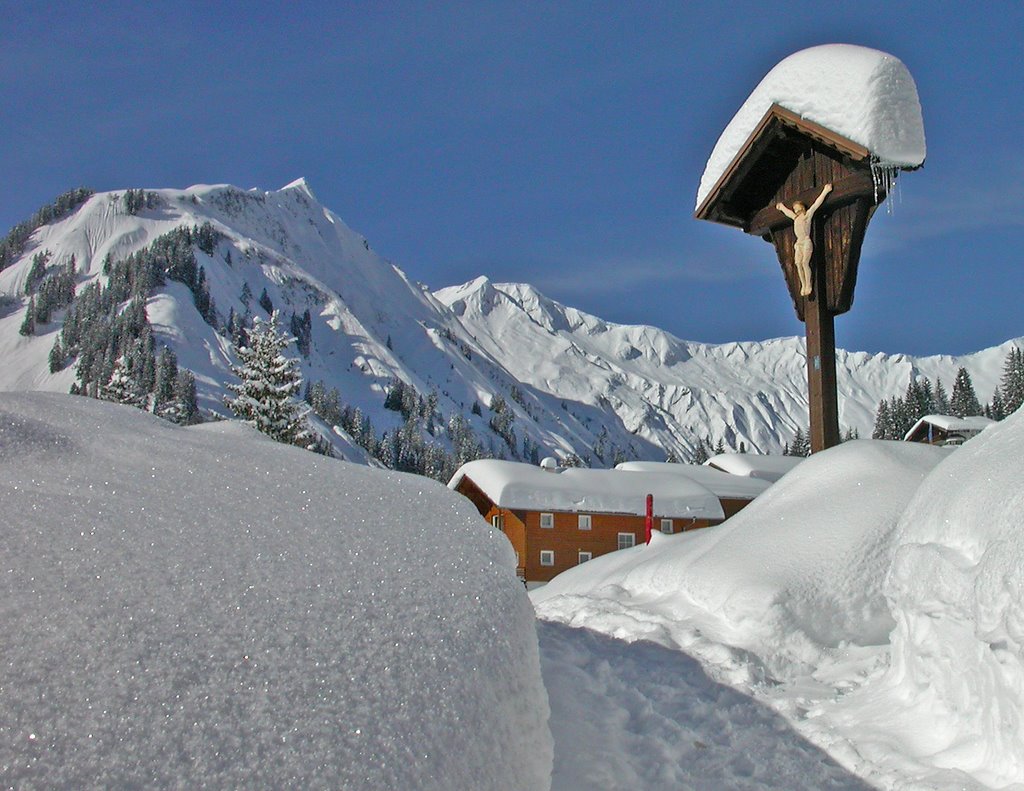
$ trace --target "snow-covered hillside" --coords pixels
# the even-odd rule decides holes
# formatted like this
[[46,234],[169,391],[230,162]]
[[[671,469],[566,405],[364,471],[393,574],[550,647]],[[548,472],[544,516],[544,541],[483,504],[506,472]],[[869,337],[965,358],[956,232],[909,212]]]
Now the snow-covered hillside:
[[[765,452],[778,451],[806,421],[805,364],[802,339],[712,345],[683,341],[653,327],[615,325],[547,299],[527,284],[494,284],[483,278],[432,293],[374,252],[367,241],[319,203],[302,179],[278,191],[243,190],[225,185],[95,194],[68,216],[40,227],[0,276],[0,390],[38,389],[67,392],[77,376],[74,357],[52,373],[47,359],[60,331],[63,307],[26,335],[20,333],[29,296],[41,275],[32,268],[41,255],[49,274],[74,261],[78,295],[91,282],[107,282],[104,265],[146,249],[175,229],[210,228],[206,243],[190,240],[204,283],[187,286],[171,277],[147,293],[145,310],[157,344],[172,347],[180,365],[195,373],[201,407],[224,414],[224,385],[232,380],[231,324],[278,309],[285,323],[310,313],[308,349],[301,360],[305,380],[339,392],[341,405],[358,409],[378,438],[386,429],[397,433],[408,415],[384,408],[386,393],[399,379],[430,405],[421,411],[421,429],[428,442],[457,455],[476,442],[484,453],[523,458],[576,454],[602,467],[624,460],[689,456],[700,439]],[[879,400],[903,393],[911,376],[942,377],[948,388],[959,365],[968,367],[981,400],[988,400],[997,382],[1008,345],[961,358],[839,353],[840,421],[868,436]],[[341,431],[335,445],[349,459],[366,460],[356,441]],[[205,319],[191,290],[213,298]],[[450,420],[457,415],[464,423],[453,430]]]

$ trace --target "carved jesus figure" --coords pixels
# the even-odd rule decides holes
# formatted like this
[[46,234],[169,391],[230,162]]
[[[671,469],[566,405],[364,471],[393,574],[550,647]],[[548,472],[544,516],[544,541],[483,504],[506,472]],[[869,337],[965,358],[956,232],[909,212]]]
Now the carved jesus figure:
[[801,296],[811,295],[812,283],[810,264],[813,252],[813,245],[811,235],[811,225],[813,217],[833,188],[831,183],[824,185],[821,193],[808,209],[801,201],[794,202],[792,211],[781,202],[777,203],[776,208],[793,221],[796,239],[794,249],[795,262],[801,286]]

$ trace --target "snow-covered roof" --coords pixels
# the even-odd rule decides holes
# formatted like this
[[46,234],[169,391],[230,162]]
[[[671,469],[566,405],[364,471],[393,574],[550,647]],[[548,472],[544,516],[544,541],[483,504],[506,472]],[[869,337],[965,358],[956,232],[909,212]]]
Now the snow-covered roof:
[[715,455],[704,464],[736,476],[755,478],[770,482],[776,481],[803,461],[803,457],[797,456],[774,456],[753,454],[728,453]]
[[525,463],[487,459],[469,462],[458,469],[447,486],[455,490],[464,478],[470,479],[498,507],[534,510],[644,515],[646,510],[646,494],[654,496],[654,511],[658,516],[676,518],[724,519],[724,513],[716,494],[697,481],[668,473],[624,473],[618,470],[598,470],[586,468],[569,468],[555,472]]
[[904,440],[915,434],[920,427],[928,424],[947,432],[960,432],[972,434],[978,433],[997,421],[981,416],[974,416],[960,417],[944,415],[926,415],[918,420],[905,435]]
[[806,49],[789,56],[772,69],[750,95],[719,138],[707,163],[697,194],[696,207],[700,207],[774,103],[867,148],[880,165],[896,167],[917,167],[924,163],[926,152],[922,114],[916,86],[906,66],[895,56],[873,49],[849,44],[829,44]]
[[753,499],[770,487],[770,482],[762,479],[736,475],[707,466],[664,462],[632,461],[618,464],[615,469],[623,472],[671,474],[692,480],[707,488],[720,498]]

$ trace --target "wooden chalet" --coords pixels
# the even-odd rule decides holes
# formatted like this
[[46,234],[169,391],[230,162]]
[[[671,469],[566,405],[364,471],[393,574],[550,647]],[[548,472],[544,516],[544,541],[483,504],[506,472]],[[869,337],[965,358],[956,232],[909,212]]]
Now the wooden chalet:
[[943,415],[928,415],[919,419],[904,437],[905,441],[917,442],[943,446],[958,446],[996,422],[983,416],[958,417]]
[[517,555],[517,574],[527,582],[546,582],[563,571],[603,554],[637,545],[645,540],[646,497],[653,495],[653,529],[666,533],[677,533],[720,523],[726,516],[719,498],[704,485],[678,475],[658,472],[630,473],[614,470],[544,468],[523,463],[488,459],[466,463],[457,471],[447,486],[470,499],[484,518],[508,537]]

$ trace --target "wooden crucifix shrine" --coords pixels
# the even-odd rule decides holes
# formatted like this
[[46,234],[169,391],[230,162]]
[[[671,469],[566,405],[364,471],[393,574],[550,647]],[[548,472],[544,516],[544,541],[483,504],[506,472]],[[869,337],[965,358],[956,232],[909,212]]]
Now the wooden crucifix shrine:
[[[696,211],[695,217],[737,227],[773,243],[799,319],[805,323],[808,373],[811,451],[815,452],[840,443],[836,381],[834,317],[851,309],[861,248],[867,225],[878,204],[885,198],[884,186],[873,177],[870,150],[775,104],[768,111]],[[810,261],[810,294],[803,294],[797,263],[797,238],[792,211],[785,213],[776,207],[781,203],[790,210],[798,203],[811,208],[828,184],[832,185],[810,222],[810,240],[814,248]]]

